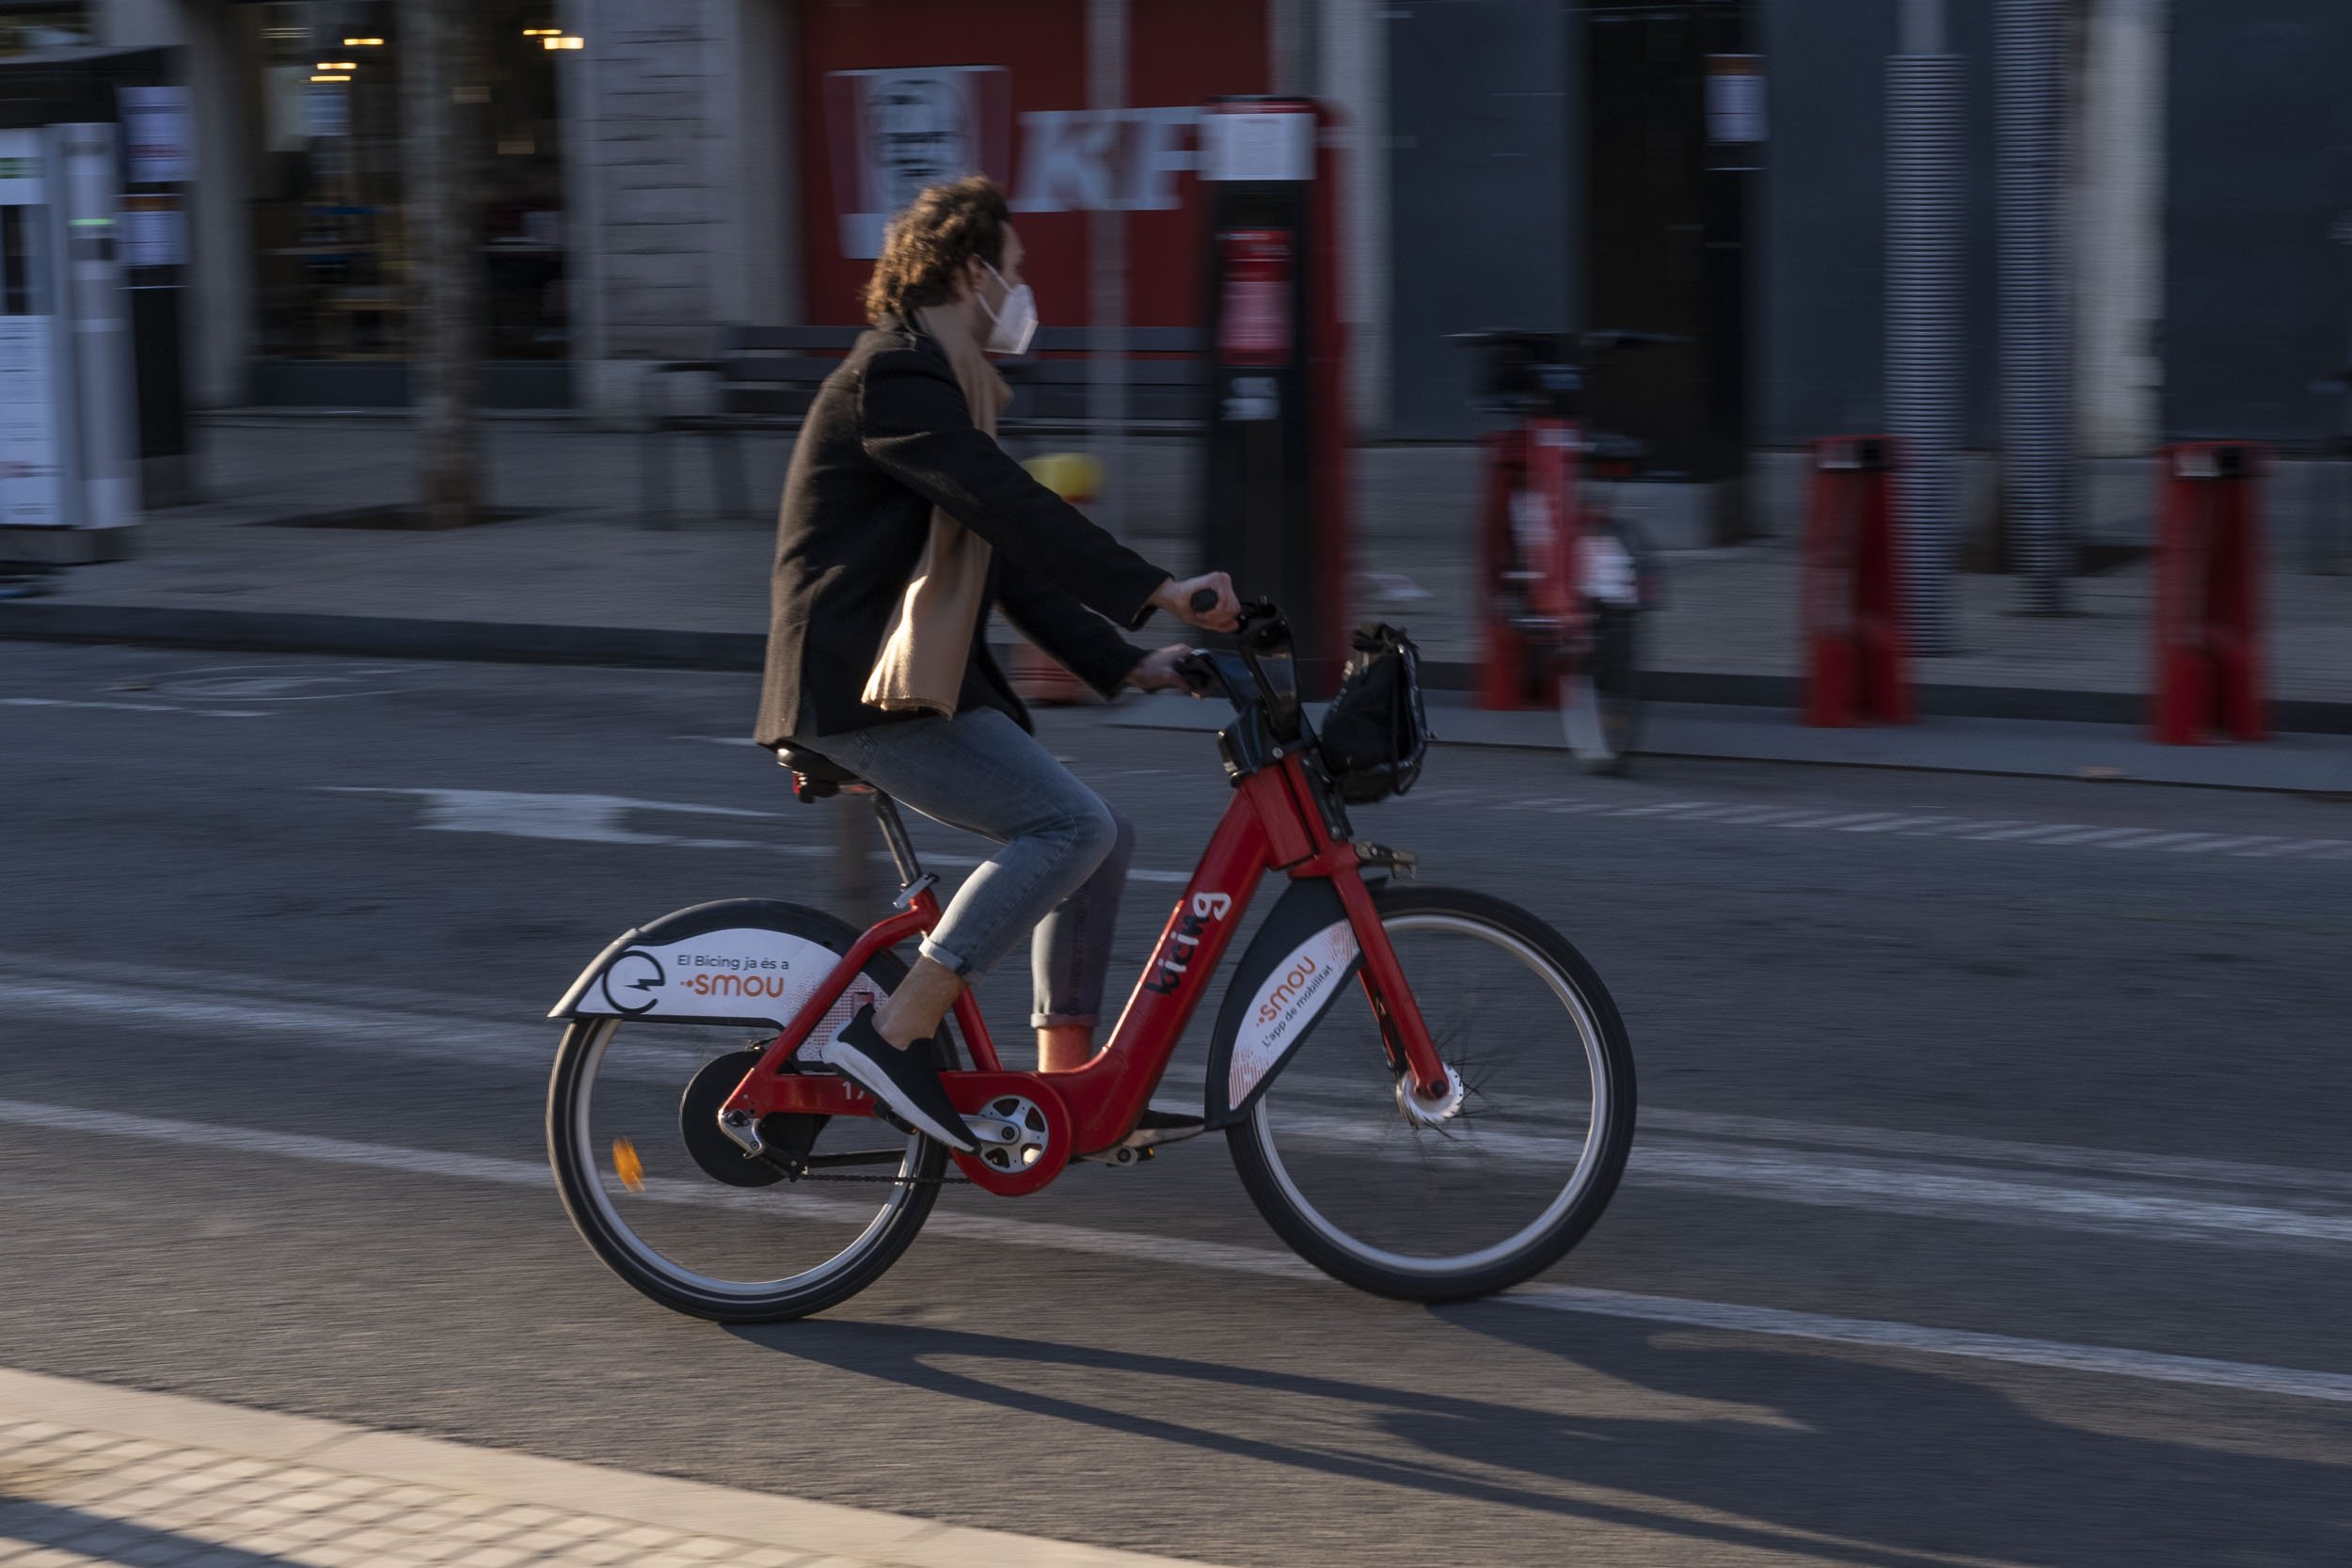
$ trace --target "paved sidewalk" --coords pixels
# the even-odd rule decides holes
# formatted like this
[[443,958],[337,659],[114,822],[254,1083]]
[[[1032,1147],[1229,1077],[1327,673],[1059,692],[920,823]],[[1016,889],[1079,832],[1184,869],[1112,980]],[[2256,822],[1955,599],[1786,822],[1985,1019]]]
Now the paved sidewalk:
[[[534,420],[493,421],[485,439],[490,502],[528,515],[444,535],[270,525],[289,516],[397,499],[411,491],[410,436],[403,420],[216,417],[202,428],[202,481],[212,499],[153,517],[141,559],[73,569],[44,597],[0,604],[0,635],[165,641],[232,646],[756,668],[764,631],[771,530],[765,514],[780,485],[790,441],[768,436],[746,443],[756,521],[713,519],[707,455],[684,439],[672,453],[679,526],[648,530],[638,515],[638,437]],[[1914,663],[1924,708],[1956,714],[2136,721],[2147,685],[2149,573],[2144,560],[2074,581],[2076,614],[2056,620],[2017,615],[2014,578],[1964,574],[1957,581],[1961,653]],[[1480,650],[1474,613],[1478,452],[1468,447],[1381,447],[1358,451],[1357,611],[1405,624],[1422,645],[1436,685],[1468,686]],[[1646,624],[1661,696],[1694,702],[1789,704],[1799,671],[1798,559],[1786,534],[1735,548],[1669,552],[1666,608]],[[2271,552],[2272,688],[2282,727],[2352,731],[2352,578],[2297,571],[2305,553],[2283,537]],[[1192,568],[1193,456],[1188,443],[1140,439],[1131,444],[1131,542],[1177,570]],[[1765,464],[1763,520],[1786,531],[1802,477],[1781,455]],[[2095,511],[2117,539],[2138,536],[2129,500],[2143,485],[2126,475]],[[1635,515],[1658,503],[1636,486],[1623,503]]]
[[976,1529],[403,1435],[169,1396],[0,1370],[0,1564],[9,1568],[80,1568],[87,1563],[146,1568],[688,1568],[719,1563],[743,1568],[1182,1568],[1178,1560]]
[[[1646,710],[1634,768],[1638,773],[1646,758],[1699,758],[2173,784],[2352,798],[2352,735],[2281,735],[2259,745],[2166,746],[2153,743],[2137,727],[2101,722],[1926,716],[1907,725],[1823,729],[1802,725],[1784,710],[1756,705],[1658,703]],[[1428,697],[1428,717],[1437,745],[1567,751],[1560,718],[1554,711],[1482,712],[1451,693]],[[1207,731],[1221,727],[1231,709],[1165,695],[1124,703],[1107,721],[1118,727]]]

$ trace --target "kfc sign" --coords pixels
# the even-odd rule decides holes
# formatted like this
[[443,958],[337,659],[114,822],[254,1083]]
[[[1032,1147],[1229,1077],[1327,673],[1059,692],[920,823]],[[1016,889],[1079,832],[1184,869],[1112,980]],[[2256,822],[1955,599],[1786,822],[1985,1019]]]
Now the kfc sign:
[[1201,110],[1192,105],[1115,111],[1038,111],[1021,115],[1021,178],[1012,204],[1015,212],[1035,213],[1102,210],[1165,211],[1180,206],[1176,175],[1197,168],[1195,141]]
[[884,224],[925,186],[983,171],[1003,182],[1009,177],[1006,129],[1009,102],[1009,71],[994,65],[836,71],[826,77],[829,139],[833,155],[840,255],[865,260],[878,256]]
[[1083,325],[1089,294],[1088,213],[1131,213],[1126,226],[1130,325],[1190,325],[1200,317],[1200,220],[1195,194],[1200,106],[1222,96],[1264,93],[1270,66],[1266,0],[1128,0],[1126,102],[1143,106],[1104,112],[1088,108],[1088,7],[1080,0],[1023,0],[1021,25],[1005,26],[1003,8],[953,0],[833,0],[799,8],[801,198],[805,319],[817,324],[859,320],[859,298],[888,219],[926,185],[975,172],[993,177],[1009,193],[1027,246],[1027,269],[1049,324]]
[[1001,66],[835,71],[827,80],[831,141],[835,150],[836,218],[843,258],[876,257],[886,220],[928,185],[979,171],[1013,190],[1012,207],[1019,213],[1173,210],[1180,205],[1176,176],[1197,167],[1196,129],[1201,111],[1191,105],[1114,111],[1041,110],[1021,114],[1019,159],[1005,158],[1005,117],[1011,73]]

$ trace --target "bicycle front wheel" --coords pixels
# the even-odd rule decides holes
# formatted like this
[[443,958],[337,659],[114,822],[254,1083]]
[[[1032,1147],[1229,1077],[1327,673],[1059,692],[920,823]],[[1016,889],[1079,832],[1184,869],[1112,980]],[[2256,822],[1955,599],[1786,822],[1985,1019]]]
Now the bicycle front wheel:
[[1449,1108],[1409,1102],[1384,1050],[1379,1022],[1360,987],[1336,1003],[1228,1138],[1242,1183],[1271,1226],[1301,1255],[1339,1279],[1378,1294],[1430,1302],[1477,1297],[1523,1281],[1557,1261],[1588,1231],[1613,1196],[1631,1145],[1635,1078],[1624,1024],[1597,974],[1564,937],[1521,909],[1473,892],[1389,887],[1376,895],[1380,916],[1440,1055],[1460,1085]]

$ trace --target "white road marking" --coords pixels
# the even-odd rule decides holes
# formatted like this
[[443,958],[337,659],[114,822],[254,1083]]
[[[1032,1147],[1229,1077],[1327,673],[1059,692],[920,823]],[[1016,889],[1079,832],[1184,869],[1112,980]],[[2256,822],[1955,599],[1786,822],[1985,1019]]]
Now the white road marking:
[[[424,802],[418,829],[561,841],[643,845],[815,857],[832,853],[828,846],[726,838],[693,837],[644,832],[623,826],[628,814],[643,813],[783,820],[782,813],[572,792],[527,792],[478,789],[360,786],[313,786],[326,793],[413,798]],[[1140,882],[1184,885],[1192,879],[1189,871],[1132,867],[1128,877]],[[983,863],[980,857],[925,852],[926,863],[961,870]],[[887,861],[887,853],[876,852],[877,861]]]
[[1998,844],[2267,858],[2352,859],[2352,841],[2319,839],[2286,841],[2275,836],[2171,831],[2140,827],[2100,827],[2078,823],[1845,812],[1724,803],[1700,800],[1633,804],[1547,797],[1486,803],[1488,809],[1617,818],[1647,818],[1676,824],[1835,832],[1905,837],[1947,837]]
[[248,719],[269,716],[263,711],[206,709],[162,704],[26,697],[0,697],[0,705],[185,714],[199,716],[236,719]]
[[[2019,1173],[1963,1168],[1860,1154],[1711,1143],[1644,1134],[1638,1138],[1626,1171],[1629,1185],[1726,1194],[1743,1198],[1950,1220],[1967,1220],[2249,1249],[2352,1252],[2352,1206],[2319,1212],[2182,1196],[2115,1180],[2099,1186],[2069,1185]],[[1272,1118],[1278,1134],[1295,1133],[1305,1145],[1342,1143],[1362,1146],[1376,1157],[1468,1171],[1552,1170],[1564,1180],[1583,1151],[1581,1137],[1471,1128],[1453,1136],[1418,1135],[1392,1118],[1345,1117],[1292,1105]]]
[[[2121,1378],[2352,1404],[2352,1375],[2299,1369],[1597,1289],[1537,1284],[1494,1298],[1494,1306],[1535,1308]],[[533,1188],[551,1185],[551,1174],[542,1163],[0,1100],[0,1121],[108,1139],[132,1137],[230,1152]],[[934,1211],[928,1228],[951,1239],[1025,1246],[1309,1282],[1321,1276],[1293,1255],[1257,1247],[1114,1231],[943,1209]],[[763,1193],[664,1180],[643,1196],[652,1200],[792,1212],[851,1224],[871,1216],[872,1204],[792,1194],[788,1206]]]
[[[1636,1186],[1711,1192],[1808,1206],[2078,1231],[2251,1250],[2352,1251],[2352,1173],[2045,1146],[1651,1108],[1628,1173]],[[358,1009],[317,1003],[122,987],[17,973],[0,966],[0,1003],[16,1015],[78,1014],[231,1037],[271,1037],[330,1052],[391,1053],[539,1073],[550,1062],[560,1022],[532,1020],[501,1027],[437,1014]],[[1400,1158],[1474,1161],[1485,1151],[1572,1164],[1578,1145],[1568,1138],[1491,1132],[1478,1141],[1426,1148],[1394,1136],[1401,1129],[1325,1113],[1346,1093],[1342,1084],[1296,1074],[1279,1125],[1315,1138],[1368,1143]],[[628,1075],[658,1078],[699,1061],[683,1044],[675,1053],[640,1046]],[[2072,1181],[2036,1172],[2076,1172]]]
[[1792,1311],[1742,1305],[1692,1302],[1684,1299],[1564,1286],[1531,1285],[1497,1299],[1517,1305],[1736,1332],[1802,1338],[2125,1378],[2338,1402],[2352,1402],[2352,1376],[2216,1359]]

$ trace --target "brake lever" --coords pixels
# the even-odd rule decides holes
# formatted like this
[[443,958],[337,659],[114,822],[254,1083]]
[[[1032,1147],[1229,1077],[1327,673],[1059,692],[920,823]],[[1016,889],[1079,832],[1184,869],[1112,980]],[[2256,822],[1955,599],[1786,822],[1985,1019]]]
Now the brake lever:
[[1174,663],[1174,672],[1195,697],[1207,695],[1223,683],[1212,661],[1197,651],[1184,654]]

